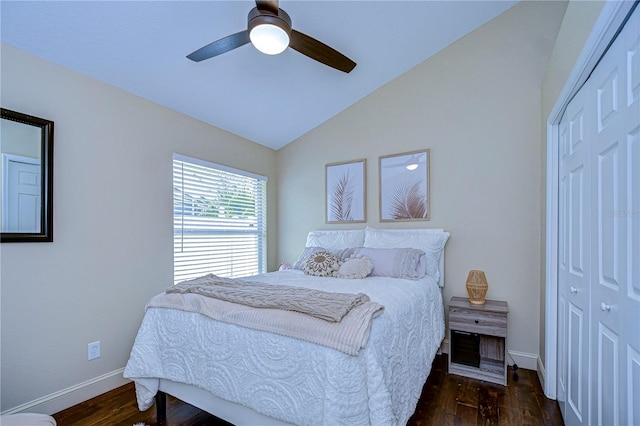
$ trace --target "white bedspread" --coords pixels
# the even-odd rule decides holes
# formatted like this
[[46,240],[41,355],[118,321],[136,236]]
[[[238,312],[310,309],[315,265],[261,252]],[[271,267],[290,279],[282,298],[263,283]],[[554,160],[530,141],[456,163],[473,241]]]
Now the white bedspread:
[[296,339],[215,321],[200,314],[161,308],[147,309],[123,376],[135,380],[139,409],[144,410],[151,406],[158,387],[158,377],[198,386],[224,399],[242,404],[270,417],[301,425],[404,425],[413,413],[423,385],[430,371],[432,360],[444,336],[444,311],[440,289],[432,278],[415,281],[373,277],[362,280],[348,280],[307,276],[298,271],[283,271],[250,278],[262,282],[301,286],[329,291],[363,293],[385,307],[384,313],[374,319],[367,347],[355,357],[326,347]]

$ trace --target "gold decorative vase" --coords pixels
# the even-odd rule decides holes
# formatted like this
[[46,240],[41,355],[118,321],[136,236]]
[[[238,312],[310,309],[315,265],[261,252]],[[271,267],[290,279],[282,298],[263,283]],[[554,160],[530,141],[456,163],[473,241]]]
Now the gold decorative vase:
[[470,270],[466,283],[466,287],[469,298],[470,303],[475,304],[484,304],[486,295],[488,290],[488,283],[484,271],[480,270]]

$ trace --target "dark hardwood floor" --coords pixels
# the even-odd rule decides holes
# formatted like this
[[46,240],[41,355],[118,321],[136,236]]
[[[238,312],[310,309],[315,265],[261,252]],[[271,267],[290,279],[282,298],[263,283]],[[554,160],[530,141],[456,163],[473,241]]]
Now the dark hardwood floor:
[[536,425],[545,426],[564,425],[557,401],[546,398],[535,371],[519,369],[515,380],[510,367],[507,386],[503,386],[450,374],[447,373],[447,355],[436,356],[431,373],[424,386],[414,414],[408,422],[408,426],[446,425],[472,425],[485,426],[502,425],[507,426],[524,425]]
[[[408,426],[448,425],[542,425],[546,426],[563,425],[557,401],[546,399],[535,371],[518,369],[518,381],[510,373],[506,387],[481,381],[447,374],[447,355],[436,356],[431,373],[426,383],[414,414],[408,422]],[[129,384],[53,415],[59,426],[91,426],[132,425],[136,423],[144,423],[150,426],[161,426],[156,422],[155,406],[145,412],[138,412],[133,384]],[[167,403],[167,425],[196,426],[216,426],[229,424],[198,409],[169,396]]]

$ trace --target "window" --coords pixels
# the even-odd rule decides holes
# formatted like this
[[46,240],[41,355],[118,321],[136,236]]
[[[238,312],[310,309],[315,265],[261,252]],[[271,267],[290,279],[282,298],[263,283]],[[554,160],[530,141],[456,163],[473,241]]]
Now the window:
[[174,154],[173,161],[174,258],[174,282],[197,277],[210,273],[224,277],[237,277],[255,275],[266,271],[266,177],[208,162]]

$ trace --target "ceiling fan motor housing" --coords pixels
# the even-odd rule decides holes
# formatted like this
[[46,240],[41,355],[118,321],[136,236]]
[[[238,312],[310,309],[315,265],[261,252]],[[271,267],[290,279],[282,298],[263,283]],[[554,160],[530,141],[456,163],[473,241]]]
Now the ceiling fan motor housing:
[[278,9],[278,13],[277,15],[269,11],[264,10],[260,10],[257,8],[253,8],[248,15],[248,31],[250,32],[257,26],[265,24],[275,25],[285,31],[290,38],[292,25],[290,16],[282,9]]

